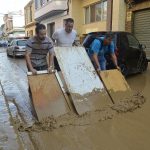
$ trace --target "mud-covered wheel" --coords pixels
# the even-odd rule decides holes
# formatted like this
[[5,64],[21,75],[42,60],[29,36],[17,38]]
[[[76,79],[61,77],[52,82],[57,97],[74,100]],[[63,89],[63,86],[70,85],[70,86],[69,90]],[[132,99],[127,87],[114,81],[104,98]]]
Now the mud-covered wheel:
[[147,70],[148,64],[148,60],[145,58],[144,58],[141,65],[140,69],[140,73],[142,73]]

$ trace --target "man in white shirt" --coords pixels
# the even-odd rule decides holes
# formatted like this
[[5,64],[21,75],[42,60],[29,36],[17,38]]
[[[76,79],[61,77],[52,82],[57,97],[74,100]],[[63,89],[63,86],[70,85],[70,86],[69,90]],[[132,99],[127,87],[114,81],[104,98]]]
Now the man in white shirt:
[[73,28],[74,24],[74,20],[71,18],[67,18],[69,19],[66,19],[65,23],[65,27],[61,29],[56,30],[53,35],[52,37],[55,41],[56,42],[56,46],[65,47],[70,47],[74,44],[76,37],[77,33]]
[[[55,40],[55,42],[56,46],[63,47],[70,47],[74,45],[76,45],[75,41],[77,33],[73,28],[74,24],[74,20],[71,18],[69,18],[65,20],[65,27],[60,29],[56,30],[52,36],[53,40]],[[58,71],[60,71],[60,68],[58,63],[56,57],[54,57],[54,61],[55,69]]]

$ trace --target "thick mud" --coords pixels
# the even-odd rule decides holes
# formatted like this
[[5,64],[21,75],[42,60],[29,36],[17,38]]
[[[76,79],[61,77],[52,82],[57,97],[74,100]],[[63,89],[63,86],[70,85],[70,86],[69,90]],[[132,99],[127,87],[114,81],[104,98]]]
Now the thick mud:
[[89,126],[95,123],[97,123],[101,121],[104,121],[110,119],[114,119],[112,118],[121,113],[123,113],[132,112],[139,108],[143,107],[142,106],[146,101],[146,100],[143,95],[142,95],[139,93],[135,93],[133,96],[127,99],[111,105],[99,110],[87,112],[84,114],[80,116],[73,112],[71,112],[67,114],[60,117],[54,118],[53,116],[49,117],[46,118],[39,122],[37,121],[31,126],[29,126],[29,127],[22,123],[20,121],[17,117],[13,119],[16,127],[17,125],[18,131],[24,132],[25,131],[31,132],[35,132],[50,131],[60,128],[70,126],[85,126],[89,125]]

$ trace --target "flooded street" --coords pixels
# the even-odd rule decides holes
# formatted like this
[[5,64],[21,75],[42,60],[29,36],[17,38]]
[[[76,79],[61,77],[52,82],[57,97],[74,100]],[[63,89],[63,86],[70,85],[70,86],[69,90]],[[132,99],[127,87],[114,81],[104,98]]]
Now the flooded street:
[[92,122],[89,124],[83,124],[77,125],[73,124],[65,125],[51,131],[29,132],[19,132],[14,122],[17,117],[27,126],[31,126],[35,122],[35,118],[32,114],[32,109],[28,92],[28,84],[26,74],[27,69],[24,58],[16,58],[16,59],[7,57],[5,49],[0,49],[0,79],[4,92],[5,92],[6,100],[4,99],[4,95],[1,88],[0,93],[0,150],[21,150],[25,149],[30,150],[149,150],[150,148],[150,94],[149,90],[150,88],[150,63],[148,69],[145,73],[132,76],[128,77],[127,80],[132,89],[132,90],[141,92],[145,96],[146,100],[145,104],[138,109],[134,111],[121,114],[116,114],[114,117],[104,121]]

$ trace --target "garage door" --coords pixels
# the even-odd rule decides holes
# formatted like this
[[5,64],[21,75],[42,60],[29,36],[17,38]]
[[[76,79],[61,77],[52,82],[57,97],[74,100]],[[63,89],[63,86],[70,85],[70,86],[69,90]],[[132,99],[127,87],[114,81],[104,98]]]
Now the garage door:
[[147,56],[149,59],[150,57],[150,9],[148,9],[144,10],[135,12],[134,17],[134,34],[138,40],[139,40],[141,44],[145,44],[146,46],[146,50],[145,48]]

